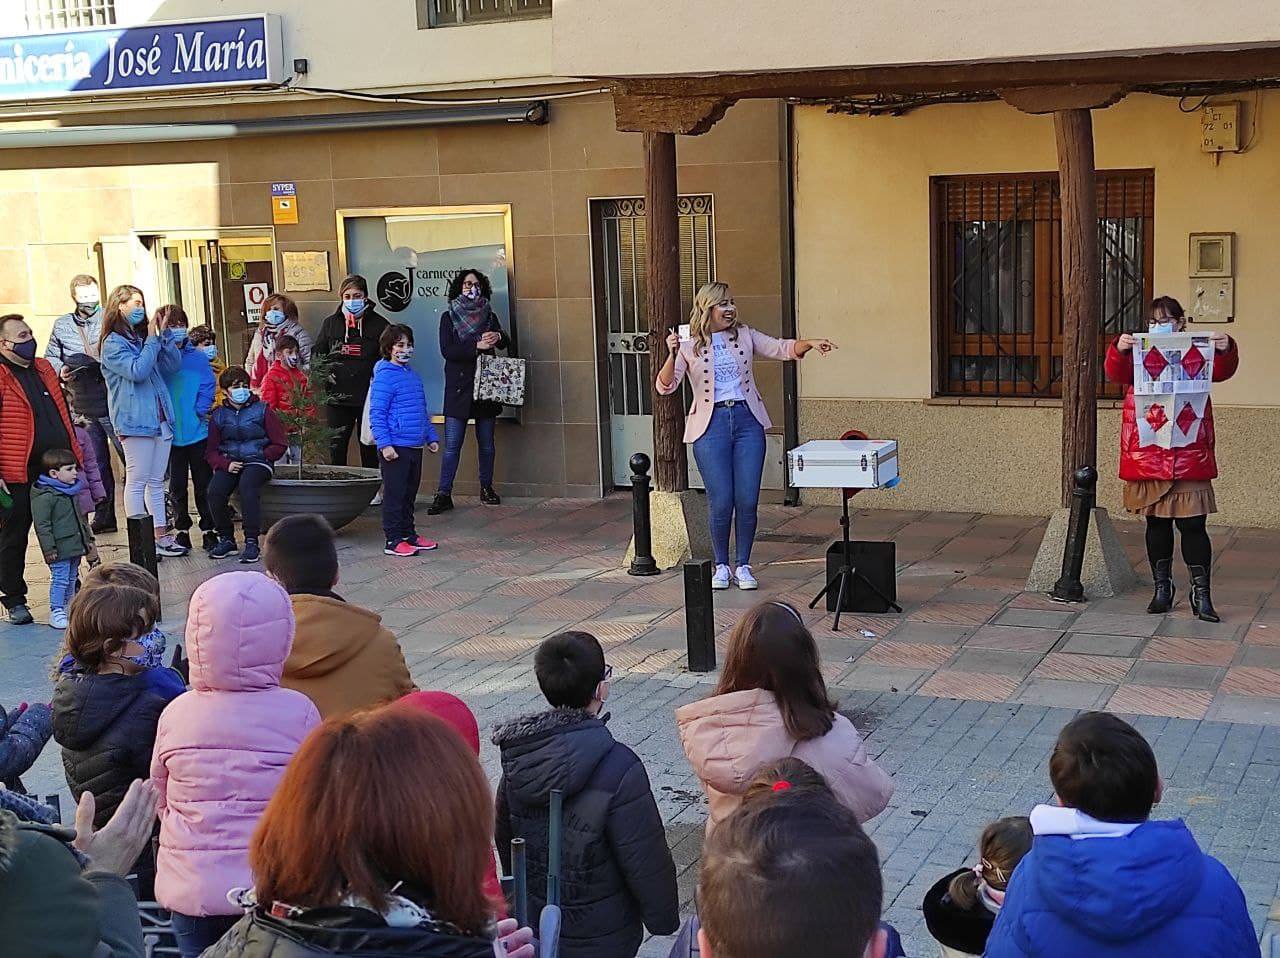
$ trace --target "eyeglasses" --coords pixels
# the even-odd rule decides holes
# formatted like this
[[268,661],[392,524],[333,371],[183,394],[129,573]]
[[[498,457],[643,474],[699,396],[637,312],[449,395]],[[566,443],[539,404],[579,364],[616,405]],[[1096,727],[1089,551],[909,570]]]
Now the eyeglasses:
[[607,682],[611,680],[613,676],[613,667],[607,664],[602,675],[601,682]]

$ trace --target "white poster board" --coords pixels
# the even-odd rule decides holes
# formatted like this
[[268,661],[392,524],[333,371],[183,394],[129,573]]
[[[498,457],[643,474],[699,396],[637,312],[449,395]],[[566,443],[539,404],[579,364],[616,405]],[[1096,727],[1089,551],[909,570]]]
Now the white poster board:
[[1175,333],[1170,334],[1135,334],[1134,363],[1134,400],[1140,446],[1154,446],[1167,449],[1184,447],[1194,442],[1199,433],[1212,383],[1215,346],[1207,333]]
[[262,306],[269,293],[269,283],[248,283],[243,286],[246,312],[246,322],[250,325],[256,325],[260,323],[262,316]]

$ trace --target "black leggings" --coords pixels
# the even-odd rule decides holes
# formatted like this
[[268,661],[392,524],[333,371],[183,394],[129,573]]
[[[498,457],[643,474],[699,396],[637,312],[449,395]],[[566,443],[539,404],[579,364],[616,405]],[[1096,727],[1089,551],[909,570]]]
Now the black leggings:
[[1211,565],[1212,551],[1210,540],[1206,528],[1206,516],[1202,516],[1174,519],[1150,516],[1146,520],[1146,546],[1149,559],[1153,567],[1158,560],[1172,560],[1174,549],[1174,528],[1175,522],[1181,535],[1183,559],[1188,566],[1200,566],[1206,569]]

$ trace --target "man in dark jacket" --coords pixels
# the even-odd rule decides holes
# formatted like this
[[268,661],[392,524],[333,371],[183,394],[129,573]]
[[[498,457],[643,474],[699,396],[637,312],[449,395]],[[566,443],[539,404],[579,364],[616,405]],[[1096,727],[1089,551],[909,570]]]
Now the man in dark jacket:
[[100,366],[98,346],[102,320],[100,288],[96,279],[85,273],[72,278],[70,285],[74,308],[55,320],[43,355],[67,388],[76,414],[87,419],[86,430],[91,438],[94,455],[100,471],[105,495],[95,506],[92,530],[95,534],[117,531],[114,498],[115,482],[110,450],[112,446],[123,462],[123,452],[108,415],[107,390]]
[[496,841],[505,870],[510,868],[510,840],[518,836],[526,841],[528,853],[528,889],[531,914],[536,915],[545,904],[550,790],[564,790],[561,896],[563,923],[560,952],[566,958],[626,958],[637,953],[646,927],[652,934],[672,934],[679,927],[678,898],[674,864],[667,846],[664,829],[643,764],[631,749],[615,741],[599,714],[607,697],[610,674],[599,641],[585,632],[565,632],[545,640],[535,655],[535,670],[541,690],[553,709],[502,724],[492,738],[501,750],[503,776],[497,792]]
[[[324,320],[312,350],[312,356],[330,356],[334,362],[330,396],[326,408],[327,426],[339,430],[331,441],[331,464],[345,466],[351,434],[359,424],[375,363],[381,358],[379,339],[389,323],[374,310],[368,297],[368,284],[363,276],[353,275],[345,278],[340,287],[341,306]],[[367,468],[377,468],[377,448],[360,444],[361,465]]]

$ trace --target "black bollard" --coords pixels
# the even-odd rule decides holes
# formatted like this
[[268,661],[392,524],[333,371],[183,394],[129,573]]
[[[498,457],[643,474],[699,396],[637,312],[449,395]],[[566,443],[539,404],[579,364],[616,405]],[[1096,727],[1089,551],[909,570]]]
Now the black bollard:
[[660,570],[652,554],[652,544],[650,506],[650,487],[651,479],[648,473],[651,466],[650,458],[643,453],[635,453],[629,461],[632,472],[634,543],[634,555],[627,573],[634,576],[650,576],[659,574]]
[[1081,576],[1087,540],[1090,516],[1095,504],[1097,473],[1093,467],[1085,466],[1076,470],[1073,476],[1075,485],[1062,566],[1062,574],[1053,587],[1050,598],[1062,602],[1079,602],[1085,599]]
[[712,564],[711,560],[687,561],[684,565],[685,606],[688,664],[690,671],[700,673],[715,671],[716,665],[714,610],[711,585]]
[[527,853],[525,839],[517,838],[511,841],[511,856],[513,879],[513,890],[512,894],[514,913],[519,927],[528,927],[527,860]]
[[129,561],[145,569],[158,579],[158,560],[155,546],[154,525],[152,517],[148,514],[137,516],[129,516],[127,520],[129,551]]

